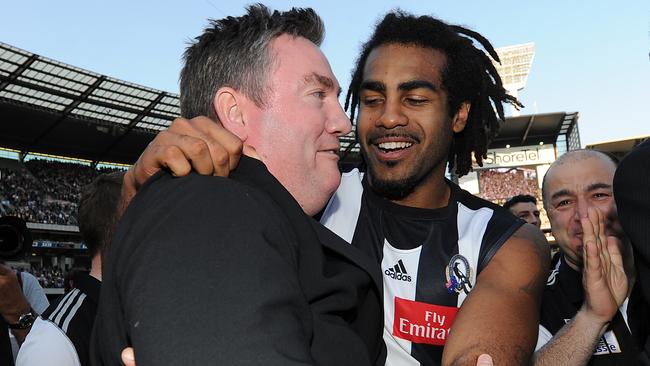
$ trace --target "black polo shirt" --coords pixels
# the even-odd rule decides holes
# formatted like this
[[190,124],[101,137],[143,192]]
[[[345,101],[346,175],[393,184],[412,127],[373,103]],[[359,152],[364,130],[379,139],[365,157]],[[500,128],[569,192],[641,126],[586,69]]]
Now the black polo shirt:
[[[540,320],[541,325],[554,335],[574,317],[584,302],[584,291],[582,283],[582,274],[569,267],[560,252],[555,255],[552,262],[552,267],[543,296]],[[601,337],[588,365],[635,365],[639,351],[638,344],[640,340],[640,329],[646,320],[641,319],[646,317],[638,306],[638,291],[634,291],[627,301],[626,306],[622,306],[611,321],[605,333]],[[620,312],[625,310],[625,316]]]

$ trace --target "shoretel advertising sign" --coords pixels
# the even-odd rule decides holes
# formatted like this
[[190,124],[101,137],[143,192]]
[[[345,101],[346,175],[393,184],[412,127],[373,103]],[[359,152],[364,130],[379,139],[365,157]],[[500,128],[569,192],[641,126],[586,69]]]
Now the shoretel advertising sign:
[[[532,165],[549,164],[555,161],[555,151],[553,146],[537,145],[535,146],[516,147],[503,149],[492,149],[487,152],[487,158],[483,160],[483,168],[492,168],[518,166]],[[481,170],[481,167],[475,167]]]

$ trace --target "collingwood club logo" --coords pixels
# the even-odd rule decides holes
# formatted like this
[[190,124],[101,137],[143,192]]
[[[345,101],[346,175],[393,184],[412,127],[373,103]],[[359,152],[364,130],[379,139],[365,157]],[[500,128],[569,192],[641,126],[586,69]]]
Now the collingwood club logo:
[[409,276],[405,267],[401,259],[392,267],[387,268],[384,272],[385,274],[393,279],[407,282],[411,282],[411,276]]
[[471,268],[467,259],[463,256],[459,254],[455,254],[450,260],[446,268],[446,281],[445,286],[449,294],[451,294],[455,292],[459,294],[463,292],[468,295],[472,288],[472,284],[469,282],[472,275]]

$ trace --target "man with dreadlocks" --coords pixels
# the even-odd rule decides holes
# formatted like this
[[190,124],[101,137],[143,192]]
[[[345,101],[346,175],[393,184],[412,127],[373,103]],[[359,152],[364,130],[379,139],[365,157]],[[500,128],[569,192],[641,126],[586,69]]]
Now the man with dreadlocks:
[[[497,364],[523,364],[529,361],[535,345],[540,301],[550,256],[544,239],[539,230],[515,218],[503,208],[471,195],[444,177],[446,163],[461,177],[471,169],[473,153],[479,166],[503,117],[503,103],[520,104],[506,93],[489,57],[473,44],[475,40],[497,61],[498,57],[488,41],[478,33],[425,16],[418,17],[401,12],[390,12],[377,26],[369,41],[365,43],[354,72],[346,102],[353,120],[357,116],[357,134],[367,169],[367,175],[356,169],[343,175],[340,187],[330,201],[320,220],[329,228],[376,260],[381,266],[384,289],[384,337],[388,350],[386,364],[401,365],[475,364],[480,353],[489,353]],[[180,176],[192,167],[208,173],[227,171],[233,164],[233,154],[226,159],[217,151],[219,144],[214,142],[223,132],[213,123],[194,124],[178,119],[168,132],[156,138],[125,177],[126,199],[132,195],[136,187],[161,166],[169,167]]]
[[537,327],[537,313],[548,256],[541,234],[496,205],[472,196],[444,177],[446,163],[461,177],[471,169],[473,152],[479,165],[486,153],[488,141],[496,135],[505,102],[520,106],[502,87],[500,78],[487,55],[475,46],[472,39],[477,40],[494,59],[499,59],[489,42],[479,34],[458,26],[449,25],[431,17],[395,12],[387,14],[364,45],[356,66],[346,100],[353,120],[357,115],[357,134],[367,171],[364,175],[357,170],[343,174],[341,185],[329,204],[321,220],[325,225],[351,243],[363,249],[381,264],[384,286],[384,337],[388,350],[387,364],[445,364],[458,360],[475,361],[480,349],[490,353],[498,364],[524,363],[534,348]]

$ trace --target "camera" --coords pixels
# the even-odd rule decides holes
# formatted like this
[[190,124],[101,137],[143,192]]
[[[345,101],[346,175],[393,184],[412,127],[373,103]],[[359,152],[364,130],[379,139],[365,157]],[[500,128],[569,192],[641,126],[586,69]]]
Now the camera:
[[31,233],[23,219],[13,216],[5,216],[0,218],[0,261],[22,260],[28,250],[31,249],[32,241]]

